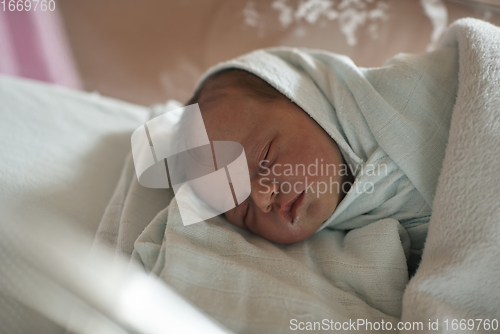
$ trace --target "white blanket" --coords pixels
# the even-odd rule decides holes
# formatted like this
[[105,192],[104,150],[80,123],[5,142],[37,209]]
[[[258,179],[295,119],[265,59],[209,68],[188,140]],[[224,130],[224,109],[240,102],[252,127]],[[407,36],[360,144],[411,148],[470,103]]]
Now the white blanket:
[[[458,95],[451,122],[450,136],[434,202],[434,207],[422,261],[419,269],[406,290],[404,298],[402,321],[421,321],[427,324],[430,319],[439,319],[440,331],[433,331],[426,327],[428,333],[458,332],[451,327],[452,320],[471,319],[500,320],[500,200],[499,196],[500,184],[500,29],[487,23],[471,19],[457,21],[451,28],[440,45],[458,47],[460,58]],[[498,332],[500,328],[493,330],[476,320],[473,325],[462,332]],[[449,319],[447,328],[445,319]]]
[[130,136],[134,129],[147,120],[149,112],[148,108],[101,96],[95,93],[88,93],[55,86],[40,82],[0,75],[0,211],[2,220],[15,222],[19,221],[37,224],[60,221],[73,224],[93,236],[118,180],[125,158],[130,150]]
[[[0,75],[0,333],[63,333],[64,329],[57,325],[57,320],[64,319],[68,312],[67,294],[54,288],[59,282],[49,281],[40,273],[45,269],[59,278],[70,272],[77,277],[78,267],[62,266],[51,254],[66,256],[75,249],[74,244],[80,246],[76,263],[82,263],[82,254],[89,251],[100,220],[117,184],[124,161],[130,149],[130,137],[133,131],[148,119],[150,109],[91,93],[82,92],[35,81]],[[94,281],[83,278],[79,281],[71,278],[71,284],[80,284],[98,291]],[[50,244],[57,252],[51,252],[51,248],[42,248],[42,244]],[[47,313],[58,316],[46,319]],[[67,292],[72,288],[66,285],[63,290]],[[82,290],[73,290],[77,296]],[[21,261],[25,255],[28,262]]]
[[[118,186],[101,223],[96,244],[110,242],[125,254],[131,253],[131,241],[137,239],[133,256],[148,270],[162,278],[194,304],[232,330],[239,332],[287,332],[300,322],[366,320],[391,322],[395,329],[397,321],[421,321],[429,333],[428,320],[439,317],[442,326],[445,317],[450,318],[448,330],[452,332],[451,319],[487,318],[500,320],[500,245],[500,206],[496,194],[500,189],[498,158],[500,143],[500,69],[499,28],[471,18],[456,22],[445,36],[442,46],[458,48],[460,69],[458,96],[451,122],[450,135],[443,167],[433,204],[433,213],[422,264],[403,295],[408,279],[405,254],[408,250],[408,234],[395,219],[385,219],[349,232],[323,230],[307,240],[290,246],[277,245],[228,224],[221,217],[187,227],[182,225],[175,199],[167,208],[160,211],[138,238],[142,217],[161,207],[161,201],[170,198],[165,190],[160,200],[158,190],[139,188],[130,156],[124,169]],[[360,332],[371,332],[361,326]]]

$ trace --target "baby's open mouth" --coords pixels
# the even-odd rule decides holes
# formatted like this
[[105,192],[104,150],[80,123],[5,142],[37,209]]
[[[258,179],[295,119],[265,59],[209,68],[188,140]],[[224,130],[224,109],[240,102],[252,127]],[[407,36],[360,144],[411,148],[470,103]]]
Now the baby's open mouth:
[[305,194],[305,192],[303,191],[290,200],[282,210],[280,210],[284,213],[282,214],[288,222],[289,221],[292,225],[296,220],[300,207],[302,204],[304,200]]

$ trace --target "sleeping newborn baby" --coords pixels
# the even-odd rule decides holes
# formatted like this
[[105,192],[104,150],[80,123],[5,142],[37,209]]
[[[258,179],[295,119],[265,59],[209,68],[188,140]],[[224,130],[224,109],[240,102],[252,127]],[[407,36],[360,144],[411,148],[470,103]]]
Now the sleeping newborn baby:
[[[247,159],[251,182],[251,194],[246,200],[235,208],[225,213],[227,220],[234,225],[247,229],[269,240],[279,243],[292,243],[305,239],[317,231],[332,214],[352,183],[353,177],[334,140],[309,116],[299,107],[263,80],[245,71],[237,69],[227,69],[212,75],[189,103],[199,103],[210,140],[236,141],[244,146]],[[323,172],[313,171],[311,167],[319,162],[324,165]],[[322,185],[319,193],[317,193],[317,185]]]
[[349,58],[321,51],[283,48],[256,51],[216,66],[205,74],[188,104],[199,103],[210,141],[236,141],[244,146],[251,179],[251,194],[246,200],[224,215],[229,222],[274,242],[286,244],[301,241],[323,228],[354,229],[385,218],[396,219],[408,232],[411,242],[411,251],[418,255],[423,248],[434,195],[448,136],[449,125],[457,87],[458,60],[455,50],[445,49],[422,55],[400,55],[390,60],[382,68],[366,69],[356,67]]

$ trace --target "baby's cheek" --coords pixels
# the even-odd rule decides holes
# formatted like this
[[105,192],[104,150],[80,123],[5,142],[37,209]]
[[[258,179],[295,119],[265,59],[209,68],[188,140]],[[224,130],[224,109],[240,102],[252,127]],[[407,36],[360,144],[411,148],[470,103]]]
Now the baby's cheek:
[[241,225],[236,223],[232,218],[234,214],[235,209],[233,209],[228,211],[223,214],[224,217],[227,221],[229,223],[232,225],[242,228],[244,228]]
[[222,215],[229,223],[234,225],[231,221],[230,215],[228,215],[228,212],[230,211],[223,213]]
[[316,197],[317,194],[313,194],[315,195],[313,199],[309,205],[306,209],[306,213],[307,219],[309,224],[314,226],[318,225],[318,229],[322,224],[322,223],[328,219],[333,213],[335,209],[335,202],[328,197],[332,196],[324,196],[330,194],[325,194],[322,196]]

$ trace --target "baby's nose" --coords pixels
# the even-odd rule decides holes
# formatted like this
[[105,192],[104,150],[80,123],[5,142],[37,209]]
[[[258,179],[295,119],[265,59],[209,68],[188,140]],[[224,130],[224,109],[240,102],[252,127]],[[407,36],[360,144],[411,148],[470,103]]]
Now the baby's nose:
[[251,192],[250,196],[256,205],[265,213],[267,213],[271,211],[273,203],[275,202],[275,199],[279,192],[279,185],[276,180],[272,180],[265,178],[256,178],[252,181],[251,188]]

